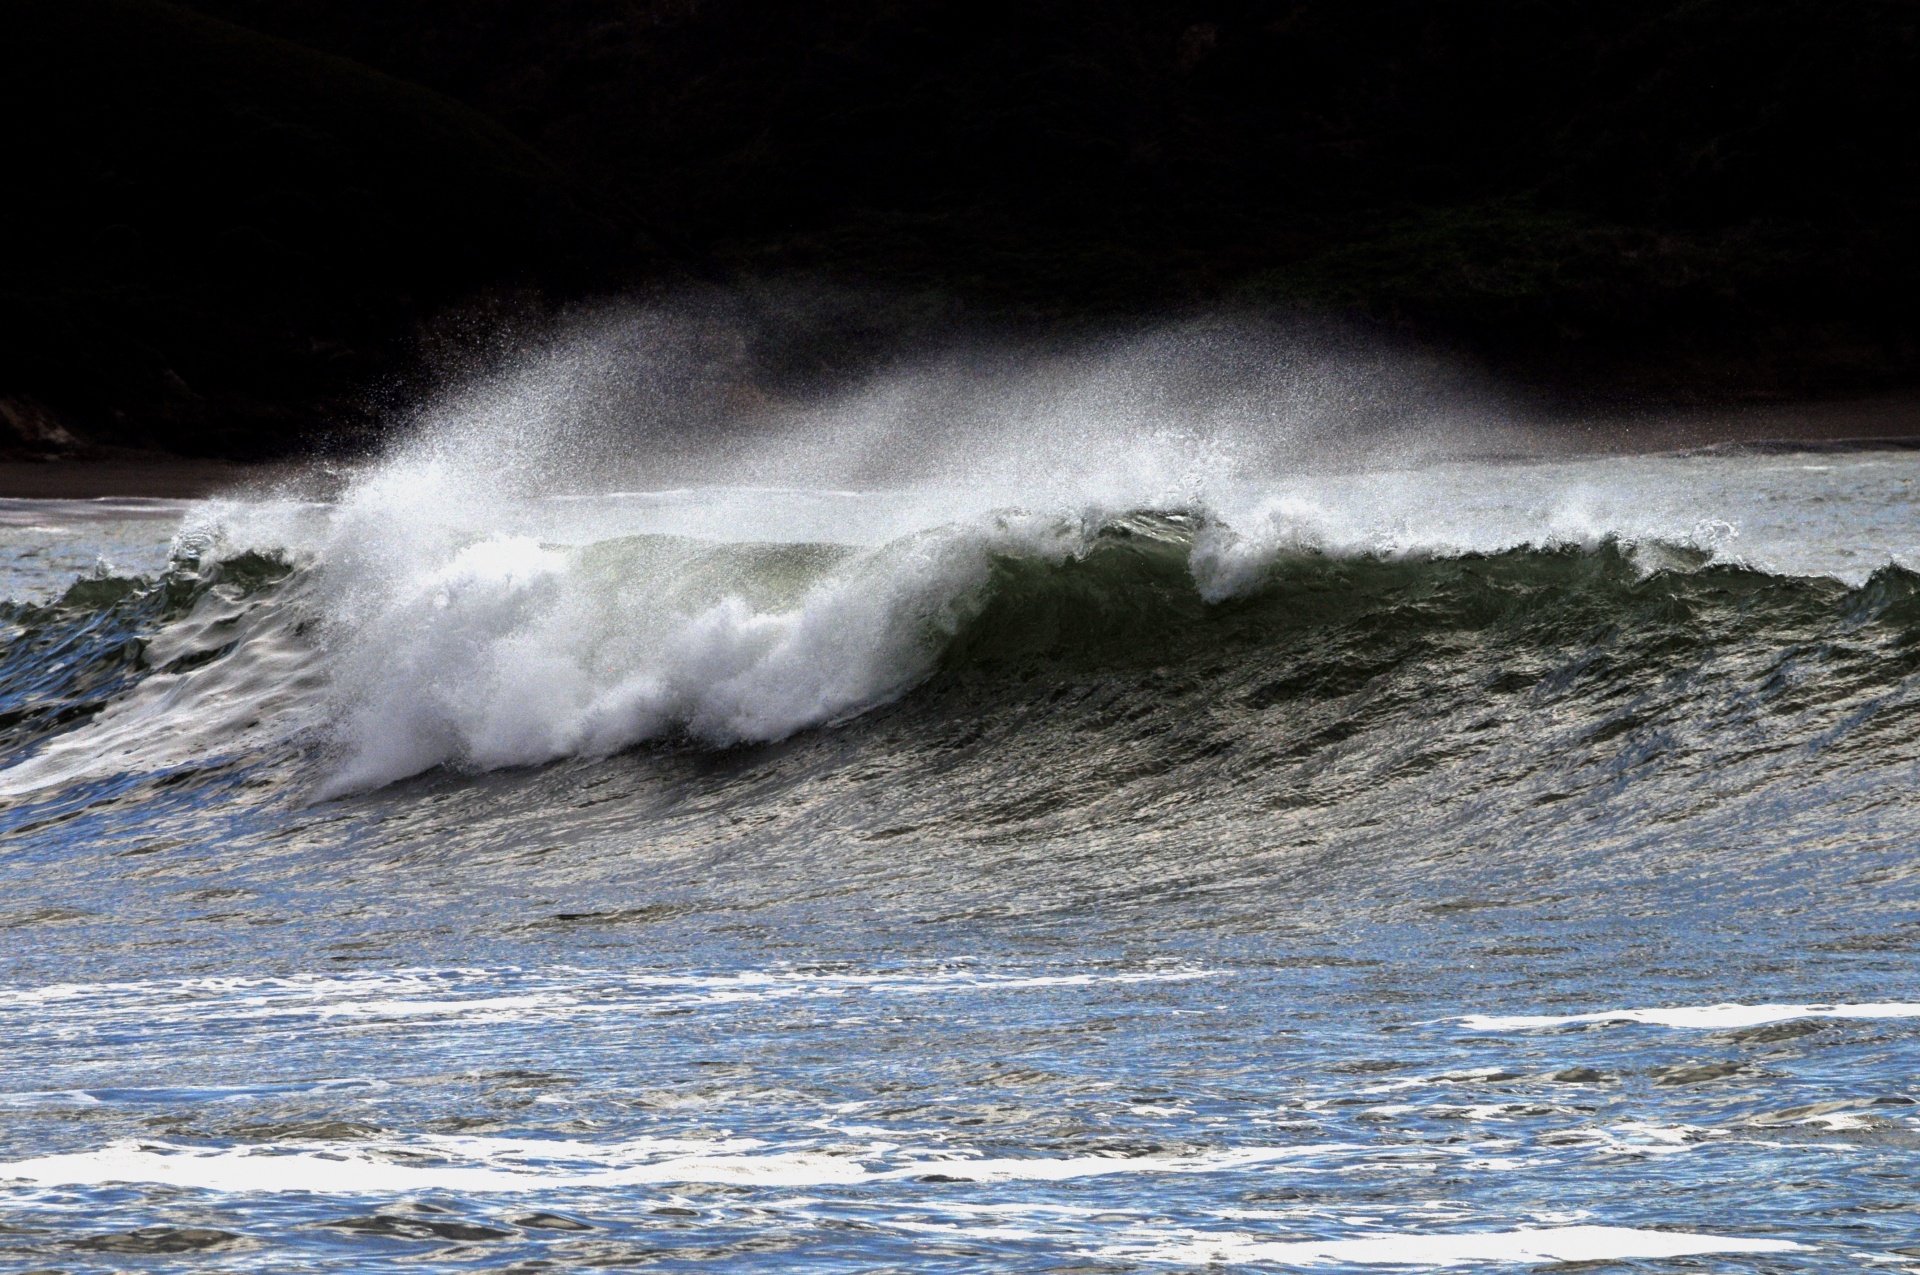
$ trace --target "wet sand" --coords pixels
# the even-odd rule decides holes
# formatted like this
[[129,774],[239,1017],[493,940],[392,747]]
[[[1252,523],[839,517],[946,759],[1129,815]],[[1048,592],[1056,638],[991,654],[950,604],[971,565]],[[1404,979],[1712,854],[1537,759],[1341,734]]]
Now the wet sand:
[[96,457],[48,460],[0,458],[0,498],[79,499],[134,497],[194,499],[278,482],[300,471],[301,466],[284,462],[248,463],[132,451],[116,451]]

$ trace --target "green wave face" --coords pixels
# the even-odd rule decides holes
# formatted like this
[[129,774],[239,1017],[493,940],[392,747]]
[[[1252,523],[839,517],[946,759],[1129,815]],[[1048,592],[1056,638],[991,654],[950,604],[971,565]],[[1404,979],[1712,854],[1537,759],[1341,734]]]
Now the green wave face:
[[1047,857],[1070,843],[1109,874],[1134,846],[1156,890],[1170,867],[1152,846],[1203,840],[1215,849],[1174,874],[1235,880],[1272,854],[1339,842],[1348,856],[1407,841],[1453,855],[1493,827],[1506,839],[1586,837],[1589,846],[1657,840],[1660,827],[1743,820],[1780,802],[1791,811],[1811,761],[1832,792],[1870,792],[1919,748],[1909,679],[1920,662],[1920,576],[1889,566],[1859,588],[1732,567],[1644,570],[1644,549],[1518,550],[1490,556],[1396,560],[1299,555],[1276,562],[1256,589],[1220,604],[1202,601],[1177,539],[1109,533],[1083,557],[1058,563],[998,558],[984,604],[945,648],[938,668],[915,693],[767,765],[795,776],[856,762],[887,767],[889,820],[916,838],[1032,847],[1003,868],[1039,893],[1081,871]]
[[1018,556],[996,556],[984,605],[943,653],[945,672],[1021,676],[1043,668],[1094,673],[1105,667],[1194,665],[1219,678],[1277,668],[1291,670],[1265,699],[1345,694],[1404,665],[1443,662],[1465,675],[1484,662],[1530,667],[1572,648],[1607,648],[1618,663],[1702,661],[1741,643],[1837,641],[1905,644],[1917,618],[1913,573],[1889,565],[1856,590],[1833,580],[1783,577],[1737,566],[1709,565],[1693,550],[1605,542],[1594,548],[1517,549],[1486,555],[1384,557],[1294,553],[1278,556],[1243,592],[1219,602],[1206,601],[1191,568],[1192,531],[1176,527],[1121,526],[1106,530],[1083,555],[1060,562]]
[[[300,716],[311,771],[338,765],[340,722],[352,723],[362,750],[401,738],[416,750],[372,775],[375,784],[440,764],[476,769],[662,745],[730,749],[824,728],[858,747],[877,730],[905,754],[981,738],[1093,801],[1149,776],[1195,788],[1289,789],[1288,801],[1339,801],[1362,773],[1377,787],[1530,749],[1539,755],[1500,763],[1513,783],[1549,768],[1604,771],[1637,754],[1678,772],[1731,746],[1771,756],[1826,732],[1839,755],[1884,744],[1890,725],[1873,705],[1898,693],[1920,659],[1920,576],[1886,566],[1860,587],[1703,562],[1704,554],[1649,544],[1401,557],[1282,552],[1218,601],[1195,578],[1196,546],[1218,530],[1197,517],[1141,514],[1111,521],[1086,539],[1045,542],[914,537],[872,550],[817,544],[718,544],[662,535],[627,536],[574,549],[529,548],[540,569],[471,603],[464,576],[386,616],[373,643],[311,601],[326,572],[260,554],[178,566],[161,581],[83,580],[53,605],[11,608],[12,637],[0,658],[0,738],[12,762],[92,718],[156,673],[184,684],[218,669],[235,686],[260,683],[247,661],[286,660],[292,646],[320,668]],[[485,730],[546,730],[531,750],[487,755]],[[272,710],[222,705],[253,729]]]

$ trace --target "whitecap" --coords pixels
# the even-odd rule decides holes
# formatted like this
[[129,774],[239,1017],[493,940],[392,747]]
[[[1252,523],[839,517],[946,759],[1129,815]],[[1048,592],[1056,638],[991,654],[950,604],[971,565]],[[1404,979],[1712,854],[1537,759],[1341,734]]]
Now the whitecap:
[[1806,1251],[1807,1246],[1783,1239],[1713,1235],[1597,1225],[1580,1225],[1499,1232],[1436,1234],[1375,1234],[1336,1239],[1270,1240],[1244,1234],[1210,1236],[1188,1235],[1153,1246],[1118,1246],[1102,1252],[1142,1260],[1193,1265],[1267,1263],[1296,1266],[1347,1264],[1445,1267],[1474,1263],[1520,1263],[1648,1260],[1707,1255],[1766,1254]]
[[1784,1003],[1745,1004],[1733,1003],[1687,1007],[1634,1008],[1562,1015],[1464,1015],[1456,1021],[1472,1031],[1511,1031],[1606,1023],[1634,1023],[1683,1029],[1732,1030],[1808,1018],[1849,1019],[1895,1019],[1920,1017],[1920,1001],[1841,1004],[1823,1003],[1804,1004]]

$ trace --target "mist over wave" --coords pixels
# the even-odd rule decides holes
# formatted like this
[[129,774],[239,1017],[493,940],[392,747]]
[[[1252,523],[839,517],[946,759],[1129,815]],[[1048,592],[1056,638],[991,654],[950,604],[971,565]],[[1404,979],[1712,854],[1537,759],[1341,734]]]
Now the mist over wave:
[[[868,711],[922,684],[1006,594],[1010,563],[1040,572],[1040,593],[1097,583],[1117,624],[1182,593],[1203,610],[1271,590],[1301,556],[1393,560],[1617,546],[1638,575],[1722,564],[1861,584],[1876,567],[1911,559],[1903,471],[1862,477],[1902,491],[1875,515],[1779,498],[1820,471],[1755,461],[1656,458],[1524,463],[1472,459],[1525,443],[1522,427],[1459,379],[1334,336],[1214,320],[1061,352],[963,349],[904,361],[838,385],[796,382],[755,361],[766,336],[709,307],[607,313],[577,323],[425,406],[387,454],[325,502],[282,495],[212,502],[195,513],[175,547],[184,573],[211,571],[187,611],[162,625],[133,689],[117,684],[97,719],[45,745],[0,781],[14,792],[121,767],[146,770],[275,747],[316,759],[318,797],[374,787],[441,765],[483,770],[606,754],[652,739],[720,746],[771,741]],[[289,564],[293,576],[262,591],[221,581],[219,564],[246,556]],[[1162,569],[1139,578],[1109,561],[1123,539],[1152,546]],[[1070,569],[1098,557],[1109,564],[1091,578]]]

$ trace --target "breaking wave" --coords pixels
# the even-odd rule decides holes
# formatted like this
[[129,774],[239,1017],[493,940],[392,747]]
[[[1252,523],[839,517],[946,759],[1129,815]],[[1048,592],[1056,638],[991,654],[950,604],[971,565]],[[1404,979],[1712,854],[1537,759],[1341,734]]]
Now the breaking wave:
[[[478,537],[404,570],[381,571],[300,550],[218,557],[204,539],[161,581],[83,580],[52,605],[14,607],[0,688],[11,791],[119,769],[152,771],[286,750],[323,795],[374,787],[438,766],[483,770],[607,754],[646,742],[725,749],[841,723],[912,693],[927,705],[965,697],[971,714],[1011,711],[1037,681],[1084,688],[1144,672],[1209,694],[1250,721],[1286,703],[1559,694],[1601,717],[1634,694],[1633,723],[1645,726],[1697,699],[1702,680],[1731,693],[1725,670],[1772,657],[1781,668],[1746,698],[1778,703],[1824,697],[1837,704],[1901,680],[1920,662],[1920,576],[1888,564],[1857,585],[1721,562],[1700,546],[1619,540],[1481,552],[1349,553],[1271,540],[1262,548],[1207,514],[1139,512],[1083,521],[1005,514],[865,545],[819,542],[724,542],[653,532],[567,545],[520,533]],[[1792,686],[1795,654],[1821,665],[1818,688]],[[1128,710],[1137,719],[1164,717],[1171,699],[1150,693]]]
[[1278,705],[1351,702],[1339,732],[1408,719],[1407,696],[1457,705],[1569,693],[1598,721],[1630,699],[1643,726],[1685,701],[1695,722],[1758,703],[1849,704],[1910,670],[1920,543],[1909,515],[1913,458],[1896,454],[1620,457],[1521,463],[1484,458],[1513,440],[1499,413],[1427,375],[1218,326],[1168,332],[1086,355],[940,363],[880,376],[837,397],[783,402],[743,390],[729,339],[660,317],[566,338],[427,408],[402,443],[323,500],[277,495],[209,502],[188,516],[161,579],[86,579],[54,603],[10,606],[0,683],[0,796],[119,775],[178,776],[266,763],[318,798],[381,786],[438,767],[480,771],[611,754],[641,744],[729,749],[850,722],[891,704],[986,719],[1027,713],[1033,733],[1062,731],[1068,707],[1038,713],[1023,697],[1041,682],[1076,704],[1111,682],[1126,717],[1182,733],[1172,687],[1202,687],[1215,744],[1283,729],[1259,715]]

